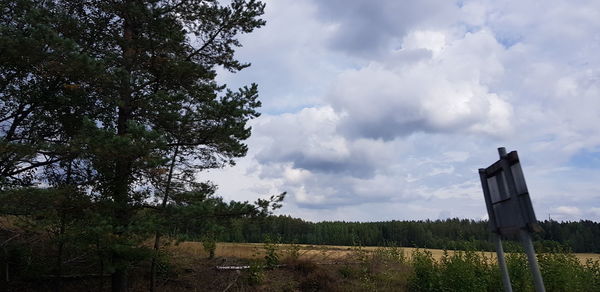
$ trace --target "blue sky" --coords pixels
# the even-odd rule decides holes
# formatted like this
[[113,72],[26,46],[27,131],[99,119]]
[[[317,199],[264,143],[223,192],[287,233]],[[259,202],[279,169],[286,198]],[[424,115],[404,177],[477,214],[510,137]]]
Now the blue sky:
[[254,33],[242,36],[238,57],[253,66],[236,74],[220,72],[220,82],[236,87],[255,82],[259,84],[263,115],[252,122],[253,136],[247,141],[251,151],[235,167],[197,174],[199,179],[209,179],[220,185],[219,194],[228,199],[255,201],[257,197],[287,191],[289,195],[280,213],[315,221],[324,220],[374,221],[378,220],[431,219],[454,217],[481,219],[487,216],[476,169],[486,167],[497,159],[497,146],[518,150],[537,216],[559,220],[600,219],[600,38],[600,1],[400,1],[396,0],[362,1],[272,0],[267,2],[265,18],[268,24]]

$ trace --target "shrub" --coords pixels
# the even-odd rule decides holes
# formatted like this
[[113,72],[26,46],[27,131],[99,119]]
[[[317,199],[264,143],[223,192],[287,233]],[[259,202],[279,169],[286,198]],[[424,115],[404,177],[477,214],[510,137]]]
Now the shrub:
[[538,260],[544,281],[545,286],[548,291],[597,291],[599,286],[595,286],[593,272],[581,264],[574,254],[559,251],[552,253],[544,253],[538,255]]
[[207,234],[203,236],[202,240],[202,244],[204,251],[208,253],[208,257],[211,259],[214,258],[216,249],[216,239],[213,233]]
[[377,248],[373,253],[373,257],[374,259],[378,259],[385,262],[400,263],[405,263],[407,262],[405,253],[402,249],[395,246],[387,246],[389,247],[385,247]]
[[266,268],[268,269],[272,269],[278,266],[279,264],[279,256],[278,251],[279,247],[276,241],[272,240],[271,238],[267,236],[264,241],[265,256],[264,256]]
[[421,251],[417,249],[412,254],[411,262],[413,270],[413,273],[409,279],[409,286],[412,291],[435,291],[439,288],[438,269],[437,265],[430,251],[425,250]]
[[295,261],[298,260],[301,254],[300,252],[301,248],[296,242],[289,244],[288,248],[286,251],[286,256],[287,260]]
[[343,278],[350,279],[356,278],[359,273],[359,270],[350,265],[346,264],[338,269],[339,273],[341,274]]
[[325,269],[319,268],[315,268],[301,281],[299,287],[301,291],[331,291],[335,287],[334,280],[335,280]]
[[440,287],[447,291],[483,291],[494,290],[500,282],[497,274],[493,273],[496,271],[491,263],[484,255],[480,255],[473,251],[465,251],[467,252],[458,251],[450,256],[447,251],[444,251],[444,255],[440,261],[439,268],[439,281]]
[[526,255],[523,253],[508,253],[506,256],[506,261],[510,279],[512,287],[514,291],[533,291],[533,282],[531,273],[528,266],[528,261]]
[[594,260],[588,259],[586,262],[585,266],[585,270],[588,275],[587,279],[588,279],[589,284],[593,287],[600,287],[600,260]]
[[296,260],[293,264],[293,269],[297,271],[298,271],[304,275],[307,275],[317,270],[318,268],[317,264],[312,261],[306,260]]
[[261,261],[252,261],[246,274],[246,281],[247,281],[249,285],[254,286],[262,284],[264,282],[265,274],[264,270],[260,262]]

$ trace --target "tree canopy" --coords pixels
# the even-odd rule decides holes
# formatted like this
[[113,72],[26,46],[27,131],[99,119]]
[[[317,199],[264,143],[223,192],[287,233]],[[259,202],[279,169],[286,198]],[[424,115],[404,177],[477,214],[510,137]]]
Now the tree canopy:
[[[482,250],[493,251],[495,247],[486,221],[453,218],[455,219],[416,221],[350,222],[336,221],[311,222],[288,216],[279,215],[266,217],[259,220],[248,220],[242,217],[233,221],[232,227],[219,234],[219,240],[231,242],[262,242],[265,237],[276,238],[282,243],[314,244],[321,245],[347,245],[381,246],[392,245],[403,247],[412,247],[459,250]],[[600,223],[584,220],[576,222],[562,222],[551,220],[539,221],[542,232],[533,234],[535,248],[537,252],[551,251],[557,249],[564,249],[580,253],[600,253]],[[505,241],[505,249],[509,252],[515,252],[522,249],[519,243],[513,240]],[[186,230],[191,235],[202,231],[195,229]]]
[[[233,165],[235,159],[246,154],[248,146],[243,143],[252,133],[247,121],[259,116],[258,89],[256,83],[236,90],[216,82],[217,68],[236,72],[250,65],[235,58],[235,49],[241,46],[238,36],[250,32],[266,24],[260,17],[264,11],[264,4],[254,0],[233,0],[227,4],[214,0],[1,0],[0,5],[0,152],[0,198],[4,203],[3,215],[34,216],[47,209],[53,214],[52,230],[57,235],[59,260],[64,250],[65,237],[71,227],[76,232],[85,232],[95,243],[113,277],[113,290],[126,291],[128,271],[142,240],[168,226],[167,222],[188,215],[193,217],[202,214],[209,217],[220,212],[228,216],[261,213],[284,197],[275,195],[271,201],[260,201],[256,204],[242,203],[225,203],[214,197],[215,186],[196,180],[197,171]],[[88,210],[82,214],[73,211]]]

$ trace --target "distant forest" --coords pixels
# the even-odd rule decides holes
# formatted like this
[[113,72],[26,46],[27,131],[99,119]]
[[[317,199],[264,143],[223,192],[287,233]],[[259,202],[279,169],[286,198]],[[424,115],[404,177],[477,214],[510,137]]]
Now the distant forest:
[[[493,251],[494,247],[490,233],[487,228],[487,221],[479,221],[464,219],[449,219],[445,220],[366,222],[368,223],[338,221],[313,223],[288,216],[269,216],[257,219],[247,218],[230,220],[227,226],[222,226],[216,233],[218,240],[228,242],[262,242],[268,237],[281,243],[315,244],[322,245],[352,245],[373,246],[396,245],[394,246],[444,249],[471,249]],[[534,242],[538,251],[557,249],[568,249],[574,252],[585,252],[600,253],[600,223],[591,221],[565,222],[547,220],[539,222],[544,232],[534,234]],[[517,242],[509,240],[504,242],[505,250],[510,251],[516,251],[521,247]],[[194,226],[179,226],[177,233],[182,234],[194,235]]]

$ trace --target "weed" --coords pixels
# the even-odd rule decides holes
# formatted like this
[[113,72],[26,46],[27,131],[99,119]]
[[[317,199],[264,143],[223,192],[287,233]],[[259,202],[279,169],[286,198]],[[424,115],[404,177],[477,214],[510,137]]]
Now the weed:
[[301,247],[297,243],[293,243],[289,245],[287,251],[287,258],[294,261],[294,260],[298,260],[301,254],[300,253]]
[[586,272],[588,275],[588,280],[590,284],[594,287],[600,287],[600,260],[595,260],[589,259],[586,261],[585,268]]
[[268,269],[272,269],[278,266],[279,264],[279,256],[278,251],[279,247],[277,241],[272,240],[268,235],[264,240],[264,244],[265,256],[264,256],[266,268]]
[[309,273],[301,282],[299,286],[301,291],[331,291],[334,284],[335,280],[326,269],[316,268]]
[[413,275],[409,279],[409,285],[412,291],[435,291],[438,285],[439,279],[438,281],[437,265],[430,251],[417,249],[413,253],[411,258],[411,262],[413,270]]
[[528,266],[528,261],[526,255],[523,253],[508,253],[506,256],[506,261],[510,279],[512,287],[514,291],[533,291],[533,282],[531,273]]
[[208,253],[208,256],[210,259],[214,258],[216,249],[216,239],[214,235],[215,234],[210,233],[205,235],[204,235],[202,239],[202,245],[205,252]]
[[254,286],[259,285],[263,283],[265,278],[265,272],[263,267],[260,262],[261,261],[252,261],[250,264],[248,271],[247,269],[246,279],[249,285]]
[[339,273],[341,274],[343,278],[350,279],[356,278],[359,272],[357,269],[350,265],[346,264],[347,265],[344,265],[338,269]]
[[385,247],[381,247],[376,249],[373,253],[373,258],[382,260],[386,262],[401,263],[406,263],[407,259],[403,249],[395,246],[389,246]]
[[594,276],[585,268],[587,267],[581,265],[578,260],[573,254],[560,251],[552,253],[538,254],[538,260],[546,288],[549,291],[593,291],[594,287],[598,288],[599,286],[594,286]]
[[295,270],[303,274],[303,275],[307,275],[317,270],[318,268],[317,264],[312,261],[306,260],[298,260],[294,262],[294,267],[293,265],[294,270]]

